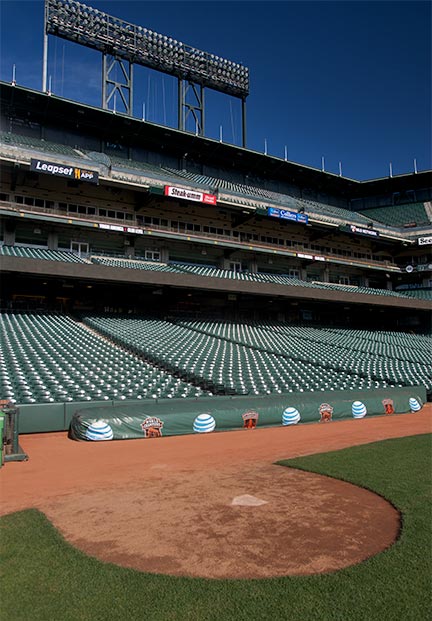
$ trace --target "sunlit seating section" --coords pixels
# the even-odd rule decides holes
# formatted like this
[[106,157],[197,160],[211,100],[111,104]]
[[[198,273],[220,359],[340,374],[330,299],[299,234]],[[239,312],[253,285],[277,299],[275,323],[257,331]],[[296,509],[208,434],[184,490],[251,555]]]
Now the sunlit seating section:
[[73,252],[58,250],[52,250],[41,248],[14,246],[4,246],[0,246],[0,255],[5,256],[12,256],[16,257],[54,261],[61,261],[77,263],[89,263],[86,259]]
[[377,295],[404,298],[404,294],[399,292],[383,289],[366,287],[334,284],[330,283],[312,282],[296,279],[284,274],[273,274],[258,272],[236,272],[229,270],[208,266],[196,265],[176,264],[181,270],[201,276],[233,279],[253,282],[270,283],[293,286],[339,291],[372,295]]
[[153,262],[136,259],[125,259],[116,257],[96,256],[92,256],[91,259],[92,263],[103,265],[110,267],[118,267],[126,269],[136,269],[140,270],[164,272],[175,273],[183,273],[173,265],[169,265],[165,263]]
[[9,399],[20,404],[133,399],[185,397],[196,397],[202,394],[201,389],[189,384],[95,334],[70,317],[52,313],[18,312],[2,312],[0,316],[0,338],[2,345],[2,358],[0,364],[0,399]]
[[358,287],[328,283],[304,281],[284,274],[275,274],[259,272],[237,272],[212,266],[172,262],[168,263],[162,263],[137,259],[124,259],[119,257],[97,256],[92,256],[90,260],[94,263],[114,267],[176,273],[187,273],[199,276],[223,279],[251,282],[276,284],[289,286],[304,287],[326,290],[340,291],[363,294],[406,298],[405,292],[397,292],[385,289],[365,287]]
[[358,286],[342,285],[330,283],[320,283],[319,286],[324,289],[328,289],[336,291],[341,291],[358,293],[362,294],[375,295],[397,297],[405,297],[403,293],[386,289]]
[[0,364],[0,398],[9,399],[21,404],[182,397],[199,397],[204,394],[263,394],[310,391],[357,390],[423,384],[429,391],[432,387],[430,362],[431,338],[404,333],[309,327],[269,321],[251,322],[190,320],[182,319],[168,321],[150,317],[86,313],[82,318],[85,325],[68,316],[52,313],[11,311],[0,313],[0,333],[3,355]]
[[[190,329],[235,343],[252,347],[257,350],[314,366],[312,377],[316,371],[323,378],[324,386],[327,382],[326,375],[352,374],[354,381],[347,381],[345,377],[339,377],[339,386],[344,389],[354,387],[356,381],[359,388],[369,388],[382,386],[422,384],[432,389],[432,376],[430,362],[430,353],[432,349],[432,342],[430,338],[401,333],[342,330],[330,330],[296,326],[270,322],[256,323],[206,322],[181,320],[181,325]],[[304,378],[309,390],[315,390],[309,378]]]
[[343,208],[306,199],[304,201],[305,212],[312,216],[315,215],[319,216],[319,219],[326,221],[332,221],[335,219],[340,221],[344,224],[358,224],[367,227],[372,222],[373,225],[373,219],[364,215],[361,213]]
[[413,361],[430,366],[430,355],[432,344],[430,336],[410,334],[402,332],[385,331],[353,330],[330,328],[322,329],[322,337],[341,346],[351,347],[356,342],[356,348],[365,352],[376,353],[384,357],[404,360]]
[[[399,385],[432,384],[423,345],[416,348],[404,357],[387,356],[384,345],[376,344],[376,353],[368,342],[368,335],[363,334],[358,344],[354,334],[345,331],[343,343],[338,344],[338,336],[329,331],[267,322],[260,324],[190,321],[171,322],[141,317],[134,318],[118,316],[88,315],[84,320],[95,329],[140,353],[156,364],[188,378],[192,382],[217,393],[232,394],[265,394],[286,392],[365,389]],[[396,345],[390,351],[397,351]]]
[[[294,329],[301,338],[308,342],[315,340],[321,348],[330,347],[330,355],[340,355],[338,363],[343,360],[354,369],[360,368],[370,374],[390,380],[402,385],[424,384],[428,387],[432,386],[430,359],[430,353],[432,346],[431,337],[409,334],[401,332],[340,329],[295,327]],[[285,326],[280,329],[285,332],[293,329]]]
[[88,258],[80,256],[73,252],[62,250],[51,250],[40,248],[2,245],[0,249],[0,256],[13,256],[27,258],[80,263],[91,263],[110,267],[181,274],[191,274],[199,276],[222,279],[243,281],[257,283],[265,283],[289,286],[313,288],[323,290],[340,291],[366,295],[398,297],[403,299],[412,298],[426,300],[432,299],[431,291],[406,291],[400,292],[384,289],[358,286],[342,285],[315,281],[311,282],[293,278],[286,274],[281,274],[258,272],[238,272],[231,270],[219,268],[213,266],[173,262],[166,263],[136,258],[125,258],[117,256],[99,255],[92,255]]

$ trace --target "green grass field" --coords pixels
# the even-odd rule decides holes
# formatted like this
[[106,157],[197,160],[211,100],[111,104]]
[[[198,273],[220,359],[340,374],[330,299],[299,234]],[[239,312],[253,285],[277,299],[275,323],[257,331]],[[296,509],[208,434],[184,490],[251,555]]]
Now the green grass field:
[[431,453],[431,435],[423,435],[386,441],[329,453],[284,461],[282,465],[318,472],[353,482],[377,492],[389,500],[401,511],[403,524],[400,538],[390,549],[357,566],[326,575],[245,581],[191,579],[145,574],[103,563],[88,557],[67,544],[41,513],[32,509],[1,518],[1,554],[0,617],[12,621],[142,620],[155,621],[188,620],[240,621],[271,620],[339,620],[422,621],[428,618],[431,608]]

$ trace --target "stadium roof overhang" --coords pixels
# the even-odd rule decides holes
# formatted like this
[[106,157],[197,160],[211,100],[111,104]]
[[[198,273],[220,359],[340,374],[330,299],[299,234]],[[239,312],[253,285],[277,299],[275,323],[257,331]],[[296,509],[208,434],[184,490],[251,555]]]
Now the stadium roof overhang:
[[432,173],[429,171],[361,182],[317,169],[233,145],[222,143],[216,140],[148,122],[123,114],[76,102],[22,87],[0,82],[0,103],[2,115],[19,117],[34,122],[77,132],[88,133],[103,140],[108,137],[112,141],[121,141],[132,147],[144,147],[150,150],[158,151],[162,149],[168,154],[179,159],[185,156],[194,161],[223,168],[234,167],[249,174],[263,178],[278,179],[304,187],[311,187],[315,190],[351,198],[361,197],[382,193],[429,187],[432,183]]

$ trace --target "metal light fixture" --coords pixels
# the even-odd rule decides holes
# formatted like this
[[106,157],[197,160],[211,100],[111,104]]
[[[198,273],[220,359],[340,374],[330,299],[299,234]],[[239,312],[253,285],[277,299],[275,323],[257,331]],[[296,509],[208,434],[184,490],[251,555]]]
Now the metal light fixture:
[[127,61],[153,68],[182,79],[187,79],[211,88],[244,99],[249,93],[249,69],[243,65],[194,48],[172,38],[114,17],[74,0],[46,0],[45,28],[46,32],[100,51],[105,54],[114,54]]

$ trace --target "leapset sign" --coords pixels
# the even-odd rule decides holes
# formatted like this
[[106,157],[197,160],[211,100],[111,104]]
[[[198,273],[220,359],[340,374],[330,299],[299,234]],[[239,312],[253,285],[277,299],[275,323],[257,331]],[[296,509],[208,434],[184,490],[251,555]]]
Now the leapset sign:
[[215,205],[217,198],[215,195],[208,194],[176,187],[172,186],[164,186],[164,192],[165,196],[168,196],[181,199]]
[[41,173],[56,176],[97,184],[99,183],[99,179],[98,172],[86,169],[70,166],[70,167],[56,163],[32,158],[30,169]]

